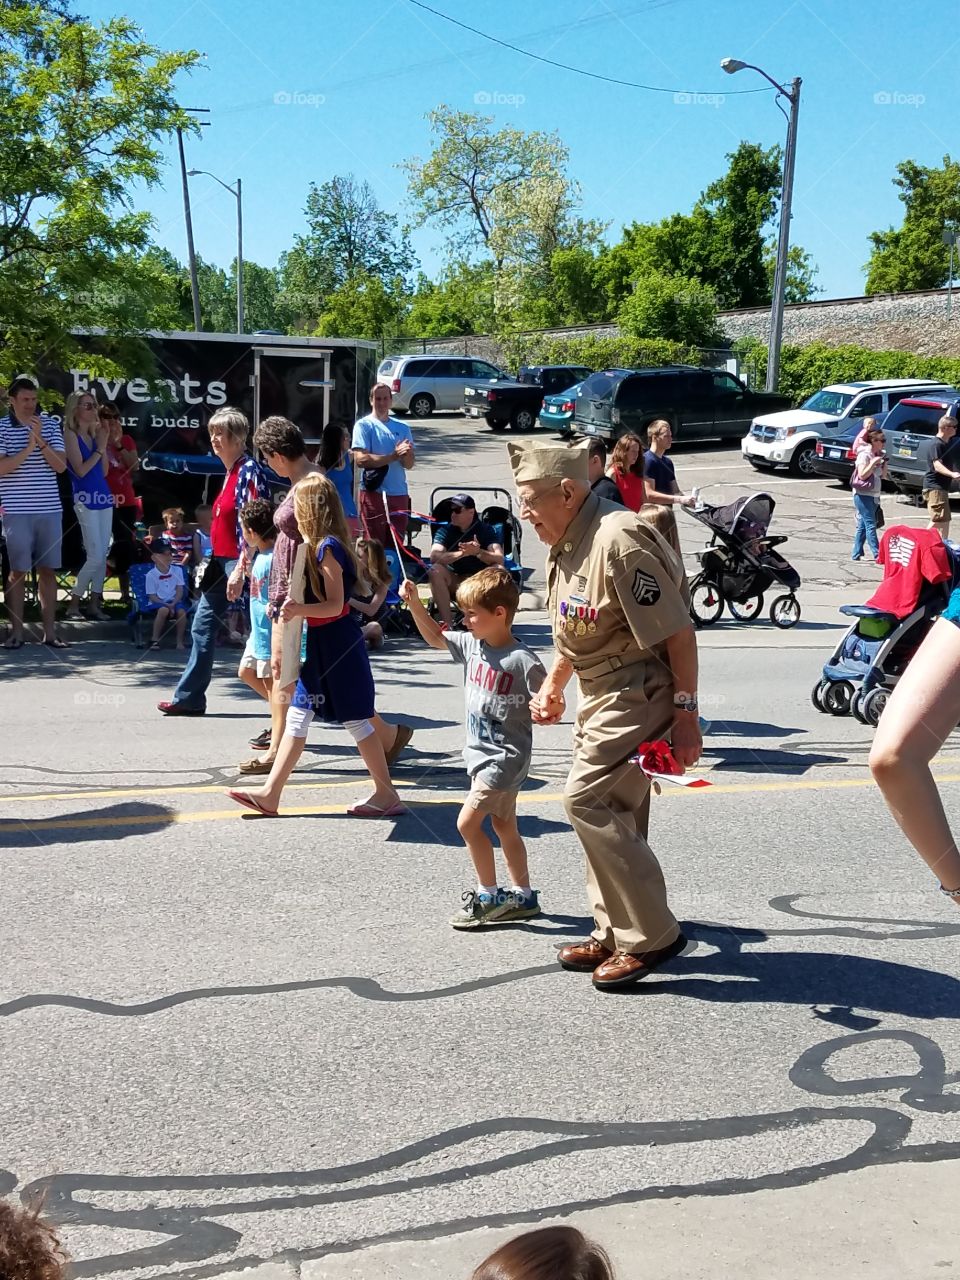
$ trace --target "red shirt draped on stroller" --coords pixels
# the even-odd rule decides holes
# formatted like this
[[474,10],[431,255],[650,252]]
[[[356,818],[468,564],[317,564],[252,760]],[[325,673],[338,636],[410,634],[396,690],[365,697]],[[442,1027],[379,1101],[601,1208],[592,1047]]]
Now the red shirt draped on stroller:
[[906,617],[916,608],[924,583],[938,584],[952,577],[952,568],[949,554],[938,532],[931,529],[918,529],[907,526],[892,526],[885,530],[880,543],[878,561],[884,568],[884,579],[874,595],[866,602],[870,607],[890,613],[899,618]]

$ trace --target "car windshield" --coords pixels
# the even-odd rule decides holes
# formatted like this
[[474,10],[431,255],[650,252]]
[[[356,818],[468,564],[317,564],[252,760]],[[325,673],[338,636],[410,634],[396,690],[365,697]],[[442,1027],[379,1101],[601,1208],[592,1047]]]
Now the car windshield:
[[820,390],[801,405],[801,408],[838,417],[842,415],[845,410],[854,398],[852,394],[825,390]]

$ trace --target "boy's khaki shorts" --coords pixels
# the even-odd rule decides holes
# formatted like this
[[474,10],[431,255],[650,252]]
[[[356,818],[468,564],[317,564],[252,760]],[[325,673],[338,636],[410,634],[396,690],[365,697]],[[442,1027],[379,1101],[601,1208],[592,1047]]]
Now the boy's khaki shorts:
[[923,491],[923,497],[925,501],[931,521],[935,523],[942,523],[950,520],[949,494],[945,491],[937,489]]
[[466,803],[476,811],[503,820],[515,820],[516,816],[518,790],[504,790],[489,787],[480,782],[473,781]]

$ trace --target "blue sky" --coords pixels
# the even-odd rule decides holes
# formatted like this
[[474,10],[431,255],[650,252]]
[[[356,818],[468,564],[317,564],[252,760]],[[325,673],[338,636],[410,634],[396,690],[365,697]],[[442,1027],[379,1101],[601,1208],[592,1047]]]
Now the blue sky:
[[[869,231],[900,222],[902,208],[891,180],[901,159],[936,165],[951,148],[956,154],[956,6],[943,0],[874,0],[870,5],[854,0],[549,0],[430,0],[432,7],[542,55],[611,76],[707,96],[691,100],[605,84],[544,66],[469,34],[401,0],[160,0],[86,0],[81,9],[96,21],[124,12],[142,27],[148,39],[167,48],[198,48],[206,64],[182,82],[182,104],[212,108],[199,140],[188,140],[188,166],[209,170],[227,182],[243,178],[245,256],[271,266],[302,226],[307,185],[347,171],[370,182],[383,206],[408,218],[400,161],[430,149],[425,113],[441,102],[526,129],[556,130],[570,149],[570,171],[583,185],[583,213],[610,222],[613,239],[623,224],[687,210],[706,184],[725,170],[725,156],[742,138],[768,145],[784,140],[785,122],[770,93],[735,94],[765,84],[753,71],[726,76],[718,66],[725,55],[758,64],[779,81],[803,77],[792,237],[814,256],[824,297],[862,293]],[[219,186],[200,176],[191,180],[196,246],[202,257],[227,266],[235,251],[235,203]],[[156,218],[156,239],[184,260],[186,255],[179,176],[172,147],[163,185],[142,198]],[[443,257],[443,238],[428,228],[415,232],[414,243],[426,270],[436,270]]]

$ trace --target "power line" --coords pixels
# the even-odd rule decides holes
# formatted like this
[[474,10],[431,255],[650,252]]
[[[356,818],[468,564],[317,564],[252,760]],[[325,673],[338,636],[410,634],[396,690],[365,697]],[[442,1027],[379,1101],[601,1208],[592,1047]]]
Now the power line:
[[[421,0],[408,0],[409,3],[475,35],[536,61],[583,76],[608,83],[656,93],[675,95],[681,93],[700,96],[701,91],[677,89],[648,85],[608,76],[554,60],[531,52],[474,27],[433,8]],[[747,94],[772,92],[770,88],[726,91],[725,96],[739,96]]]

